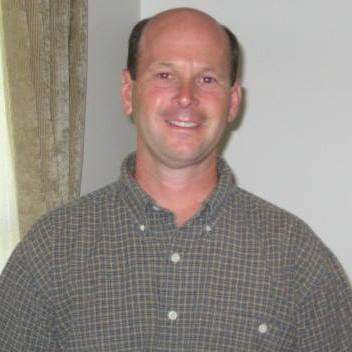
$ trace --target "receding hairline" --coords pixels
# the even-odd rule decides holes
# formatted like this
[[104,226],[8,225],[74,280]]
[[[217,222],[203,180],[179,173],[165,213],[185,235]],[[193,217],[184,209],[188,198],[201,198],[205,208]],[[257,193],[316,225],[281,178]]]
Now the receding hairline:
[[179,8],[174,8],[163,11],[158,13],[153,16],[149,17],[151,21],[156,20],[165,16],[181,13],[199,15],[197,16],[205,18],[207,19],[219,25],[220,25],[216,19],[207,13],[197,9],[188,7],[177,7]]
[[186,7],[180,7],[178,8],[174,8],[170,9],[160,12],[149,18],[142,33],[140,40],[142,42],[143,38],[153,24],[158,24],[158,20],[159,21],[163,20],[164,16],[166,18],[170,16],[184,13],[186,15],[195,15],[199,17],[197,18],[202,18],[206,19],[211,22],[220,30],[219,32],[223,33],[225,38],[227,38],[227,35],[223,25],[216,20],[215,18],[204,12],[200,10],[194,8]]

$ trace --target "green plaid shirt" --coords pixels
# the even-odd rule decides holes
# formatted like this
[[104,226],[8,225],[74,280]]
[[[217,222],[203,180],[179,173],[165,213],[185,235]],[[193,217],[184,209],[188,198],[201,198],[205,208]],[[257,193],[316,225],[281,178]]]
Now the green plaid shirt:
[[218,167],[219,181],[216,189],[197,214],[179,229],[175,227],[172,213],[159,207],[133,180],[134,155],[125,160],[119,181],[48,214],[37,223],[12,255],[0,278],[0,352],[22,351],[112,351],[176,351],[297,352],[352,351],[352,290],[349,282],[336,258],[300,219],[235,186],[232,172],[224,161],[219,158]]

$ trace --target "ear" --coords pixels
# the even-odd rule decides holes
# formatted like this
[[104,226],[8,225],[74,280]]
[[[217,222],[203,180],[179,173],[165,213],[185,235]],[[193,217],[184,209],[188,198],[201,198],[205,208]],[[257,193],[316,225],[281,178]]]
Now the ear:
[[230,105],[229,109],[228,122],[230,123],[235,120],[237,116],[241,102],[242,98],[242,91],[240,83],[236,81],[231,88],[230,99]]
[[125,115],[130,116],[132,115],[133,108],[132,99],[132,95],[133,81],[131,77],[130,72],[126,69],[124,69],[122,73],[122,79],[121,96],[122,100],[123,108]]

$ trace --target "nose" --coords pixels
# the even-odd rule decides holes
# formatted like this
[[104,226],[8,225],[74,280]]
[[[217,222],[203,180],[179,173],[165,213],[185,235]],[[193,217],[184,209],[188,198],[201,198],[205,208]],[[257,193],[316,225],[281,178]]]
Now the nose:
[[196,87],[194,83],[190,80],[185,80],[187,81],[180,82],[178,88],[177,93],[175,97],[175,99],[178,105],[183,108],[187,108],[198,103],[198,99],[196,95]]

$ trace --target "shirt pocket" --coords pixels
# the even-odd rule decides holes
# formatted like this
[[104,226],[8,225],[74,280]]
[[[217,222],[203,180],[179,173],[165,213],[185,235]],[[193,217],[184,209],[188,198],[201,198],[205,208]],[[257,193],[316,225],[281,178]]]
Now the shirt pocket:
[[279,318],[265,314],[256,313],[252,315],[247,315],[239,317],[234,324],[233,335],[233,340],[235,345],[240,345],[245,351],[268,352],[292,352],[294,343],[294,335],[293,326],[287,321],[285,319]]

